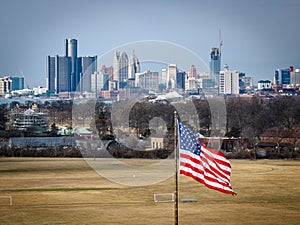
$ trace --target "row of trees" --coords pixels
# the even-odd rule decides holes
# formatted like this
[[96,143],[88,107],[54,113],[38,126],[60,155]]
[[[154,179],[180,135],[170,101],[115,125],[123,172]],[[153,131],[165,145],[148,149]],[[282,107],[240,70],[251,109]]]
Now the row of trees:
[[[295,150],[299,149],[300,127],[300,98],[297,96],[284,96],[271,99],[232,97],[225,98],[226,115],[225,116],[226,120],[223,129],[213,133],[225,134],[226,137],[246,138],[249,142],[249,148],[255,149],[259,147],[261,137],[266,131],[273,135],[271,138],[275,145],[271,145],[266,148],[267,154],[274,159],[274,154],[278,157],[295,157]],[[129,115],[129,128],[135,133],[137,138],[147,138],[150,134],[154,134],[155,131],[149,129],[149,123],[154,117],[158,117],[162,118],[166,125],[167,129],[166,137],[170,137],[167,146],[172,150],[173,118],[173,111],[179,107],[187,107],[183,104],[174,106],[176,104],[161,104],[149,102],[137,102],[131,107]],[[199,123],[197,126],[200,132],[206,136],[210,136],[214,128],[212,122],[212,114],[210,102],[205,99],[197,99],[192,102],[196,109]],[[110,131],[111,138],[115,136],[110,121],[110,113],[111,108],[106,106],[105,110],[100,111],[105,106],[97,105],[101,108],[96,110],[100,113],[96,114],[97,128],[102,135],[104,131]],[[243,146],[237,146],[236,151],[239,152],[232,157],[241,157],[240,154],[244,151]],[[283,146],[281,142],[285,139],[287,134],[290,141],[289,145]],[[254,157],[249,153],[243,155],[248,158]],[[189,115],[189,119],[193,118],[193,115]]]
[[[173,148],[173,132],[174,122],[173,120],[174,110],[185,111],[187,112],[183,119],[189,121],[194,120],[197,116],[197,122],[196,127],[206,136],[210,136],[216,134],[214,125],[212,122],[214,115],[211,110],[216,111],[207,99],[194,99],[190,106],[186,103],[180,104],[175,103],[171,104],[166,101],[158,103],[145,101],[143,102],[117,102],[112,105],[99,101],[97,102],[89,101],[82,103],[74,103],[70,101],[62,101],[46,102],[38,108],[45,108],[49,110],[49,115],[53,135],[56,130],[55,124],[63,124],[72,127],[72,117],[79,125],[84,126],[89,125],[95,134],[99,135],[101,140],[117,140],[118,136],[116,130],[126,129],[133,133],[139,139],[145,139],[156,133],[155,129],[151,129],[150,123],[155,118],[160,118],[164,123],[166,129],[165,136],[167,140],[165,144],[166,148],[170,150]],[[225,113],[226,123],[218,128],[220,135],[224,134],[229,137],[248,138],[250,148],[256,148],[260,141],[261,135],[267,132],[271,132],[276,146],[273,146],[273,152],[276,151],[277,155],[284,155],[288,152],[292,158],[295,156],[295,150],[297,150],[300,136],[300,97],[296,96],[284,96],[271,99],[255,98],[229,97],[225,98]],[[3,130],[7,121],[8,107],[0,105],[0,130]],[[287,132],[293,140],[290,145],[282,147],[282,142]],[[110,149],[118,155],[123,150],[119,146],[117,150]],[[197,115],[190,109],[194,107]],[[236,149],[241,152],[244,149]]]
[[255,146],[263,133],[268,132],[272,133],[278,152],[280,149],[280,143],[287,135],[293,140],[290,147],[293,152],[297,146],[297,141],[300,137],[300,99],[297,95],[293,97],[279,97],[274,99],[268,100],[254,98],[248,99],[237,98],[227,99],[226,106],[227,104],[227,134],[249,138],[250,145]]
[[271,129],[284,130],[294,130],[296,131],[300,124],[300,98],[297,96],[293,97],[280,97],[268,100],[256,98],[245,99],[241,98],[231,98],[227,99],[226,103],[227,107],[227,129],[229,132],[231,128],[238,128],[242,136],[249,136],[250,132],[257,136],[262,133],[266,131]]

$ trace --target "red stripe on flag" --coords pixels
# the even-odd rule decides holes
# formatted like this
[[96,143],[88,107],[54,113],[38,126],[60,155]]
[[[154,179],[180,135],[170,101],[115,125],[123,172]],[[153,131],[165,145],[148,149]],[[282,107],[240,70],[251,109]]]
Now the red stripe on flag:
[[[199,168],[195,167],[192,165],[188,163],[181,163],[179,164],[183,167],[188,168],[195,172],[195,173],[203,175],[203,176],[205,180],[217,183],[221,184],[219,185],[228,186],[229,184],[230,183],[223,180],[225,179],[221,179],[213,175],[210,171],[204,170],[200,170]],[[213,177],[208,176],[204,173],[212,174]],[[182,169],[179,171],[183,171]]]
[[220,188],[217,187],[212,185],[207,184],[205,181],[199,178],[188,172],[184,171],[180,171],[180,174],[182,174],[186,176],[188,176],[199,182],[203,184],[207,187],[211,189],[213,189],[227,194],[231,194],[233,195],[236,193],[231,189],[232,190],[227,190]]
[[[215,169],[215,168],[211,166],[208,168],[206,169],[210,169],[212,171],[211,173],[215,176],[219,176],[227,180],[229,180],[230,172],[225,170],[223,170],[218,167],[219,169],[219,170]],[[182,158],[184,158],[189,160],[196,164],[203,165],[203,161],[204,162],[209,165],[209,163],[206,158],[202,157],[199,158],[202,160],[199,160],[190,156],[190,155],[185,154],[181,153],[180,156]],[[219,171],[220,169],[222,171],[222,173]],[[223,175],[226,174],[227,176]],[[225,174],[222,174],[223,173]]]

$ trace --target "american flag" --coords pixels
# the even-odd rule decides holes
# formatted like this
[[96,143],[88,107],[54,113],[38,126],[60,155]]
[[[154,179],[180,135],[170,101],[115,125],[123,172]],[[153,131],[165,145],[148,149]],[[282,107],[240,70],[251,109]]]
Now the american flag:
[[206,147],[194,132],[188,128],[178,120],[178,133],[180,166],[179,170],[181,174],[188,176],[210,188],[224,193],[229,194],[235,195],[235,193],[231,187],[230,181],[231,167],[230,162],[226,158],[224,154],[220,152]]

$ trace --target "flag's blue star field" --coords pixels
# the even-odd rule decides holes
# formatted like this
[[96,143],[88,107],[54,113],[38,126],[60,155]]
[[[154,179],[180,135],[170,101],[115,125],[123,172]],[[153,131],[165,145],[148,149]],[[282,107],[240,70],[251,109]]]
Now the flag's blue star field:
[[199,156],[200,156],[201,148],[201,144],[199,140],[198,141],[198,136],[191,130],[184,125],[179,121],[178,122],[178,128],[180,149],[190,151]]

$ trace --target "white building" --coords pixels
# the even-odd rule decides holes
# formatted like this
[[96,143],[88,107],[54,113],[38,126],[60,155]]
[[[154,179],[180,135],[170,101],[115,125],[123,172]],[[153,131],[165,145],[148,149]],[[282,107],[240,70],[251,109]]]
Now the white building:
[[167,89],[174,89],[176,85],[177,81],[176,83],[177,71],[177,65],[175,64],[170,64],[168,65],[167,76]]
[[258,90],[269,89],[270,89],[272,88],[272,84],[270,80],[262,80],[258,81]]
[[44,88],[40,86],[36,87],[33,88],[34,95],[41,95],[46,94],[48,89],[46,88]]
[[48,119],[48,114],[46,111],[35,109],[36,110],[30,109],[21,109],[17,108],[12,110],[10,114],[10,120],[9,124],[10,126],[10,130],[14,130],[25,131],[30,128],[33,127],[37,127],[42,130],[47,130],[48,126],[47,117]]
[[290,73],[290,83],[294,85],[300,85],[300,69],[296,69]]
[[135,86],[147,90],[154,90],[152,91],[158,90],[158,86],[159,76],[158,72],[150,71],[148,70],[142,73],[136,73],[135,76],[136,76],[135,81]]
[[114,54],[113,65],[114,79],[117,81],[118,89],[120,89],[124,88],[126,81],[127,83],[128,77],[128,57],[125,51],[116,51]]
[[220,71],[219,82],[219,94],[232,94],[234,95],[239,94],[239,72],[237,71],[231,71],[229,70],[227,65],[224,66],[224,71]]
[[163,149],[164,147],[164,138],[160,137],[151,137],[151,150],[159,149]]
[[138,59],[137,56],[136,56],[134,51],[133,50],[133,55],[129,58],[128,71],[128,79],[133,78],[135,78],[135,74],[138,73],[140,73],[140,64]]
[[20,90],[16,90],[11,92],[12,96],[33,96],[34,94],[34,90],[30,89],[24,89]]
[[0,78],[0,96],[3,96],[11,91],[12,91],[12,81],[11,77],[2,77],[4,78]]
[[163,84],[167,87],[168,78],[167,75],[167,69],[162,69],[162,84]]
[[196,78],[194,77],[189,77],[186,82],[186,90],[193,90],[197,89],[196,80]]

